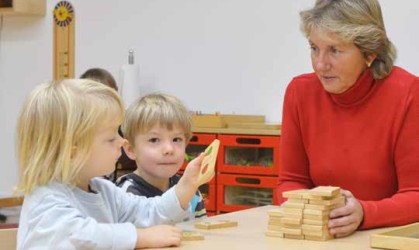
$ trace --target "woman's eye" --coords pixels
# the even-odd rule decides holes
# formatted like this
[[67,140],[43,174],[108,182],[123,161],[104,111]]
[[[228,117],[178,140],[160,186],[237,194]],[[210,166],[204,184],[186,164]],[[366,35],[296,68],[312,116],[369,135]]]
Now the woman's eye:
[[332,54],[338,54],[341,52],[339,50],[335,48],[331,48],[331,50],[330,50]]

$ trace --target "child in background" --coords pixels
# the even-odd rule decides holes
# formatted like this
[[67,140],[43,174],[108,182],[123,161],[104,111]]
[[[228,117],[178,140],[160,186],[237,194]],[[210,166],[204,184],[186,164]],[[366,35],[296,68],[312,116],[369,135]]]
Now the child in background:
[[104,84],[112,88],[118,92],[118,88],[115,80],[111,73],[104,69],[100,68],[92,68],[90,69],[89,69],[80,76],[81,79],[91,79]]
[[[128,108],[125,119],[122,125],[122,129],[126,138],[129,142],[124,145],[124,149],[128,157],[136,161],[137,169],[132,173],[123,176],[118,179],[116,184],[121,187],[127,192],[142,196],[151,197],[160,196],[176,184],[179,180],[180,176],[176,174],[184,163],[185,149],[191,137],[191,118],[190,114],[186,108],[176,97],[170,95],[157,93],[145,96],[135,102]],[[207,216],[204,201],[198,190],[191,201],[190,210],[191,208],[189,219],[198,218]]]
[[160,224],[173,224],[182,220],[189,210],[188,206],[197,189],[199,172],[204,154],[189,164],[178,184],[160,197],[149,199],[126,193],[112,183],[99,177],[111,173],[121,153],[121,147],[125,140],[118,135],[118,128],[123,119],[124,111],[122,101],[116,91],[100,83],[86,79],[74,79],[39,85],[30,95],[23,106],[18,123],[18,155],[20,170],[20,190],[26,193],[21,213],[17,239],[18,249],[46,248],[63,249],[128,249],[148,247],[162,247],[180,244],[181,230],[173,226]]

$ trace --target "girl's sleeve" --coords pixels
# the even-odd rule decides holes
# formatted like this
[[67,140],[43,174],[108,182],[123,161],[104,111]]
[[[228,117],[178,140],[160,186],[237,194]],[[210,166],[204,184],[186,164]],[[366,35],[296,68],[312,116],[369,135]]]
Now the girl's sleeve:
[[143,196],[139,196],[129,193],[124,192],[121,188],[115,188],[115,197],[118,213],[118,221],[123,222],[131,222],[137,227],[146,227],[163,224],[175,224],[182,221],[186,217],[188,216],[188,211],[190,211],[190,206],[184,210],[181,206],[176,194],[175,189],[176,186],[174,186],[160,196],[150,198],[147,198]]
[[99,223],[92,218],[82,214],[78,208],[74,207],[65,196],[49,195],[44,198],[32,206],[25,210],[22,210],[26,223],[22,228],[19,228],[18,241],[18,249],[35,249],[39,248],[70,249],[133,249],[136,243],[137,237],[136,229],[133,224],[129,223],[116,224],[112,223]]

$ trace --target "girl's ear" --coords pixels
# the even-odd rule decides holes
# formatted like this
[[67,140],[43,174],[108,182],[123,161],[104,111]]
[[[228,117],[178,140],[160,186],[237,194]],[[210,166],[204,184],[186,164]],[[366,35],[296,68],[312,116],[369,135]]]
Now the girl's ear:
[[71,152],[71,159],[76,155],[77,151],[77,147],[75,146],[73,146]]
[[125,140],[123,146],[123,148],[127,156],[132,160],[136,160],[136,156],[134,152],[134,147],[127,141],[129,140]]

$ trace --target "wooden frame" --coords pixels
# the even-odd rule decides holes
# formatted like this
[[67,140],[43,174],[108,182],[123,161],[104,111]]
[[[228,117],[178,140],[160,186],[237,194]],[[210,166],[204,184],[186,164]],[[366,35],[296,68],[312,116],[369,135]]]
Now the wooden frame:
[[419,249],[419,222],[416,223],[396,228],[379,233],[370,235],[370,243],[371,247],[376,248],[392,249],[403,250],[408,250]]
[[19,197],[12,197],[0,198],[0,208],[4,207],[8,207],[19,206],[23,204],[23,202],[24,198],[21,196],[17,196]]
[[0,13],[8,14],[13,15],[19,14],[22,15],[40,15],[44,16],[46,12],[46,0],[0,0]]

